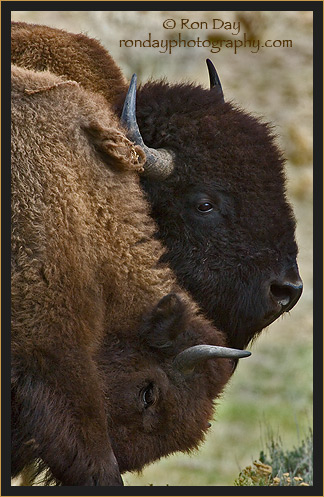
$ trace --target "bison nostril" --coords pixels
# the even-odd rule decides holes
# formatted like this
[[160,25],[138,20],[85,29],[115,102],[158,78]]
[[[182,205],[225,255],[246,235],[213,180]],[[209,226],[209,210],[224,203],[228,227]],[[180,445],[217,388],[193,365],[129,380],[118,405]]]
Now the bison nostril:
[[277,282],[273,282],[270,286],[270,293],[273,298],[282,306],[282,311],[285,312],[291,309],[296,303],[300,297],[302,292],[303,286],[302,282],[299,280],[295,283],[287,282],[281,283]]
[[288,305],[291,299],[291,295],[290,288],[282,285],[276,284],[275,283],[271,285],[270,290],[271,294],[280,305],[284,306]]

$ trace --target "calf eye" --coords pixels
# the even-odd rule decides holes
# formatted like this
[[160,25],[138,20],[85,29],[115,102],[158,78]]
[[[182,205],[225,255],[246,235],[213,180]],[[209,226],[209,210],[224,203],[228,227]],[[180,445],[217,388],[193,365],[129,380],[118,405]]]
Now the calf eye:
[[153,383],[150,383],[142,392],[142,399],[144,406],[144,408],[147,408],[155,403],[156,397],[155,398]]
[[204,202],[199,204],[198,204],[197,208],[199,212],[210,212],[215,207],[209,202]]

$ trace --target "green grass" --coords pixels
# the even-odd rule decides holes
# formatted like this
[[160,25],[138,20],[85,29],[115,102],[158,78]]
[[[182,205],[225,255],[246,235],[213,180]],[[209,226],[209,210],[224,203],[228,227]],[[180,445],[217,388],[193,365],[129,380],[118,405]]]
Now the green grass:
[[305,438],[300,442],[298,446],[290,450],[285,450],[280,436],[275,440],[271,429],[268,434],[267,450],[260,452],[259,460],[248,466],[241,471],[238,478],[234,482],[235,486],[309,486],[313,485],[313,434],[310,428]]

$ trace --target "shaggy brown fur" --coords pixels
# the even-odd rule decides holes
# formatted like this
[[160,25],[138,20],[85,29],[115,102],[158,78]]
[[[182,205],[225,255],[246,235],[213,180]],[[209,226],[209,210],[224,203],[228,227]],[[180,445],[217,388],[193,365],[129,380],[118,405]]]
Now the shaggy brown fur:
[[98,41],[81,34],[76,34],[50,27],[19,22],[12,22],[11,29],[11,60],[13,64],[30,69],[41,71],[48,70],[53,73],[81,83],[84,88],[101,94],[110,102],[123,94],[128,84],[121,71],[109,54]]
[[203,343],[224,345],[224,335],[198,314],[195,304],[176,285],[169,269],[158,264],[162,252],[159,242],[153,240],[154,227],[139,187],[137,173],[145,159],[143,152],[126,138],[103,98],[85,91],[75,82],[65,81],[48,72],[38,73],[13,66],[12,73],[12,457],[13,477],[35,460],[39,461],[38,472],[45,466],[51,470],[49,479],[64,485],[122,485],[120,471],[139,469],[155,459],[174,451],[192,449],[202,440],[213,411],[213,401],[221,392],[232,371],[231,361],[223,359],[208,361],[187,377],[174,369],[172,363],[175,356],[187,347]]

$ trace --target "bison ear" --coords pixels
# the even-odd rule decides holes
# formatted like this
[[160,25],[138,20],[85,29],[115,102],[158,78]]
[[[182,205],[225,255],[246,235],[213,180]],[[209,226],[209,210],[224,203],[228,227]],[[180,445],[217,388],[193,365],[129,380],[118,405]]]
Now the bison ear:
[[186,307],[184,303],[178,295],[174,293],[169,293],[161,299],[150,314],[145,320],[143,328],[143,336],[152,348],[166,349],[172,347],[177,336],[185,329],[186,317]]
[[125,135],[122,131],[117,128],[111,127],[112,128],[102,127],[98,122],[94,122],[85,127],[84,128],[96,150],[100,153],[102,159],[109,165],[117,168],[121,170],[132,170],[138,172],[142,172],[146,159],[143,149],[138,145],[134,145]]

